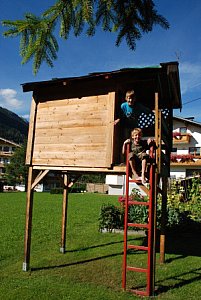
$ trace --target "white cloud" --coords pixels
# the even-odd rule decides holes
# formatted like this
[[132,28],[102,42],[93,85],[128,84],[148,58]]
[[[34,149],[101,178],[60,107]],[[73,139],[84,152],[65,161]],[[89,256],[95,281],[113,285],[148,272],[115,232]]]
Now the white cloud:
[[185,63],[180,63],[179,68],[180,73],[181,89],[181,93],[184,94],[188,92],[191,92],[201,88],[201,65],[196,63],[196,64],[191,63],[187,62],[183,62]]
[[16,96],[17,94],[17,92],[15,90],[8,88],[6,89],[0,89],[0,106],[3,106],[1,107],[6,108],[12,111],[14,111],[22,106],[22,101],[18,100]]
[[20,116],[24,119],[28,120],[29,122],[30,115],[28,114]]

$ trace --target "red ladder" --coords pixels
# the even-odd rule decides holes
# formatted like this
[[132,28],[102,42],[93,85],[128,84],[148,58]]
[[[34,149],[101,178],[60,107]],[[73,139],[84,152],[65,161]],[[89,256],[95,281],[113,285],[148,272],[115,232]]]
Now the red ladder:
[[[155,205],[156,192],[155,183],[155,164],[151,163],[150,170],[150,178],[149,180],[150,188],[148,192],[149,196],[149,201],[145,202],[137,201],[131,201],[129,198],[129,182],[138,182],[129,179],[129,160],[128,162],[129,145],[127,146],[126,165],[126,184],[125,207],[124,232],[124,248],[123,263],[122,282],[122,286],[125,291],[126,289],[126,276],[128,271],[138,272],[146,274],[146,289],[144,290],[130,289],[130,291],[143,296],[151,296],[154,294],[155,280],[155,210],[156,212]],[[148,224],[128,223],[128,205],[146,205],[148,208]],[[147,246],[128,245],[127,235],[128,237],[128,227],[146,228],[148,235],[148,242]],[[147,252],[147,268],[141,268],[127,265],[127,253],[128,249],[138,250],[142,250]],[[150,150],[150,155],[153,160],[153,146]]]

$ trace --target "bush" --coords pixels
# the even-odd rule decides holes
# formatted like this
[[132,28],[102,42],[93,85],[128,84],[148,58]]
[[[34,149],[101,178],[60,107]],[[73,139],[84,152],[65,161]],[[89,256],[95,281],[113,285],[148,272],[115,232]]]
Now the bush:
[[86,183],[76,183],[70,188],[69,192],[74,193],[80,193],[86,191]]
[[[175,230],[180,229],[185,230],[189,230],[189,227],[200,228],[201,218],[201,210],[200,181],[200,177],[196,177],[192,179],[192,183],[188,190],[188,201],[183,201],[181,197],[181,187],[173,184],[171,193],[168,193],[167,210],[167,219],[166,228],[169,230]],[[124,203],[122,209],[121,209],[111,205],[104,205],[101,209],[100,217],[99,219],[100,223],[99,228],[101,230],[105,228],[110,231],[115,228],[123,228],[123,217]],[[148,210],[147,206],[141,205],[129,205],[128,212],[128,218],[130,223],[135,223],[146,224],[148,220]],[[148,201],[148,197],[144,197],[140,194],[138,190],[134,189],[133,190],[129,200],[142,201]],[[157,228],[160,229],[162,208],[161,205],[161,196],[159,195],[157,202]],[[121,203],[123,203],[124,197],[120,197],[121,199]],[[133,227],[131,228],[137,230],[137,228]]]
[[[186,230],[192,223],[195,227],[195,222],[199,223],[201,220],[201,212],[200,197],[195,197],[195,192],[193,200],[186,203],[181,202],[178,197],[168,197],[167,214],[167,221],[166,228],[169,230],[175,230],[179,229]],[[108,231],[112,231],[114,229],[123,228],[124,210],[124,204],[121,209],[112,205],[106,205],[104,204],[101,209],[99,220],[99,229],[100,231],[104,229]],[[147,206],[141,205],[129,205],[128,212],[128,219],[130,223],[135,223],[146,224],[148,221],[148,210]],[[134,189],[130,197],[131,200],[140,201],[148,201],[148,197],[144,197],[137,191],[139,190]],[[157,204],[157,229],[160,229],[162,208],[161,205],[161,198],[159,197]],[[138,227],[132,227],[129,229],[138,230]],[[145,231],[146,229],[141,228]]]
[[192,220],[196,222],[201,222],[201,203],[200,188],[201,186],[200,177],[194,177],[189,181],[188,186],[186,193],[188,198],[183,200],[182,195],[182,187],[180,182],[172,182],[171,188],[172,187],[170,194],[169,192],[168,194],[168,208],[173,208],[178,209],[180,213],[182,213]]
[[63,194],[63,188],[53,188],[50,190],[50,194]]
[[113,229],[119,229],[123,228],[124,213],[122,208],[114,206],[115,205],[110,204],[106,205],[107,204],[103,204],[101,208],[99,219],[99,231],[101,231],[105,229],[109,232],[112,232]]
[[[86,191],[86,184],[84,183],[75,183],[70,189],[69,187],[69,192],[72,193],[80,193]],[[63,194],[63,188],[52,188],[50,192],[52,194]]]
[[[142,205],[131,205],[130,207],[129,205],[129,209],[128,218],[129,222],[133,223],[146,224],[148,220],[148,208],[146,206]],[[137,230],[137,228],[133,228],[136,230]]]
[[[148,220],[148,207],[143,205],[129,205],[128,210],[128,219],[130,223],[136,223],[143,224],[147,224]],[[146,196],[142,196],[138,189],[133,189],[131,194],[130,199],[133,201],[147,202],[148,201],[148,197]],[[142,229],[137,227],[132,227],[129,229],[137,230]]]

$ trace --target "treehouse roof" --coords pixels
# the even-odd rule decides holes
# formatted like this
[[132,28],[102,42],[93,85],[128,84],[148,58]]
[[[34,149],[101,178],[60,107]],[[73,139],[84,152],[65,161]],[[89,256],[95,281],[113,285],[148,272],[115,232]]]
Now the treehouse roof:
[[[59,94],[58,98],[70,93],[70,97],[79,97],[98,94],[106,92],[117,91],[119,90],[123,92],[127,89],[133,88],[136,92],[138,96],[144,104],[151,108],[154,108],[154,103],[155,93],[159,92],[159,106],[162,108],[177,109],[182,107],[180,89],[178,62],[168,62],[166,63],[160,63],[160,65],[154,66],[135,68],[127,68],[106,72],[99,72],[77,77],[56,78],[47,81],[31,82],[22,84],[23,90],[25,92],[33,91],[34,96],[39,99],[40,95],[49,94],[49,99],[55,100],[55,94]],[[52,96],[51,97],[52,91],[54,91]]]

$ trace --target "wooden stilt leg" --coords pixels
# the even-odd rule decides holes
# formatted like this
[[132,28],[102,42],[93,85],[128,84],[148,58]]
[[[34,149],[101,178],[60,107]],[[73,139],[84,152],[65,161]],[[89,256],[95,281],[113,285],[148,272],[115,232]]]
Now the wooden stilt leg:
[[61,253],[65,253],[66,247],[66,232],[67,216],[68,198],[68,176],[66,172],[64,175],[64,183],[63,200],[62,218],[62,229],[61,246],[60,251]]
[[160,263],[165,263],[165,232],[167,220],[167,178],[162,178],[162,209],[161,222],[161,226],[160,243]]
[[29,167],[28,181],[27,192],[26,214],[25,236],[24,241],[24,254],[23,271],[28,271],[29,267],[30,260],[30,256],[31,238],[32,220],[33,201],[33,191],[31,188],[33,177],[33,168],[31,167]]

